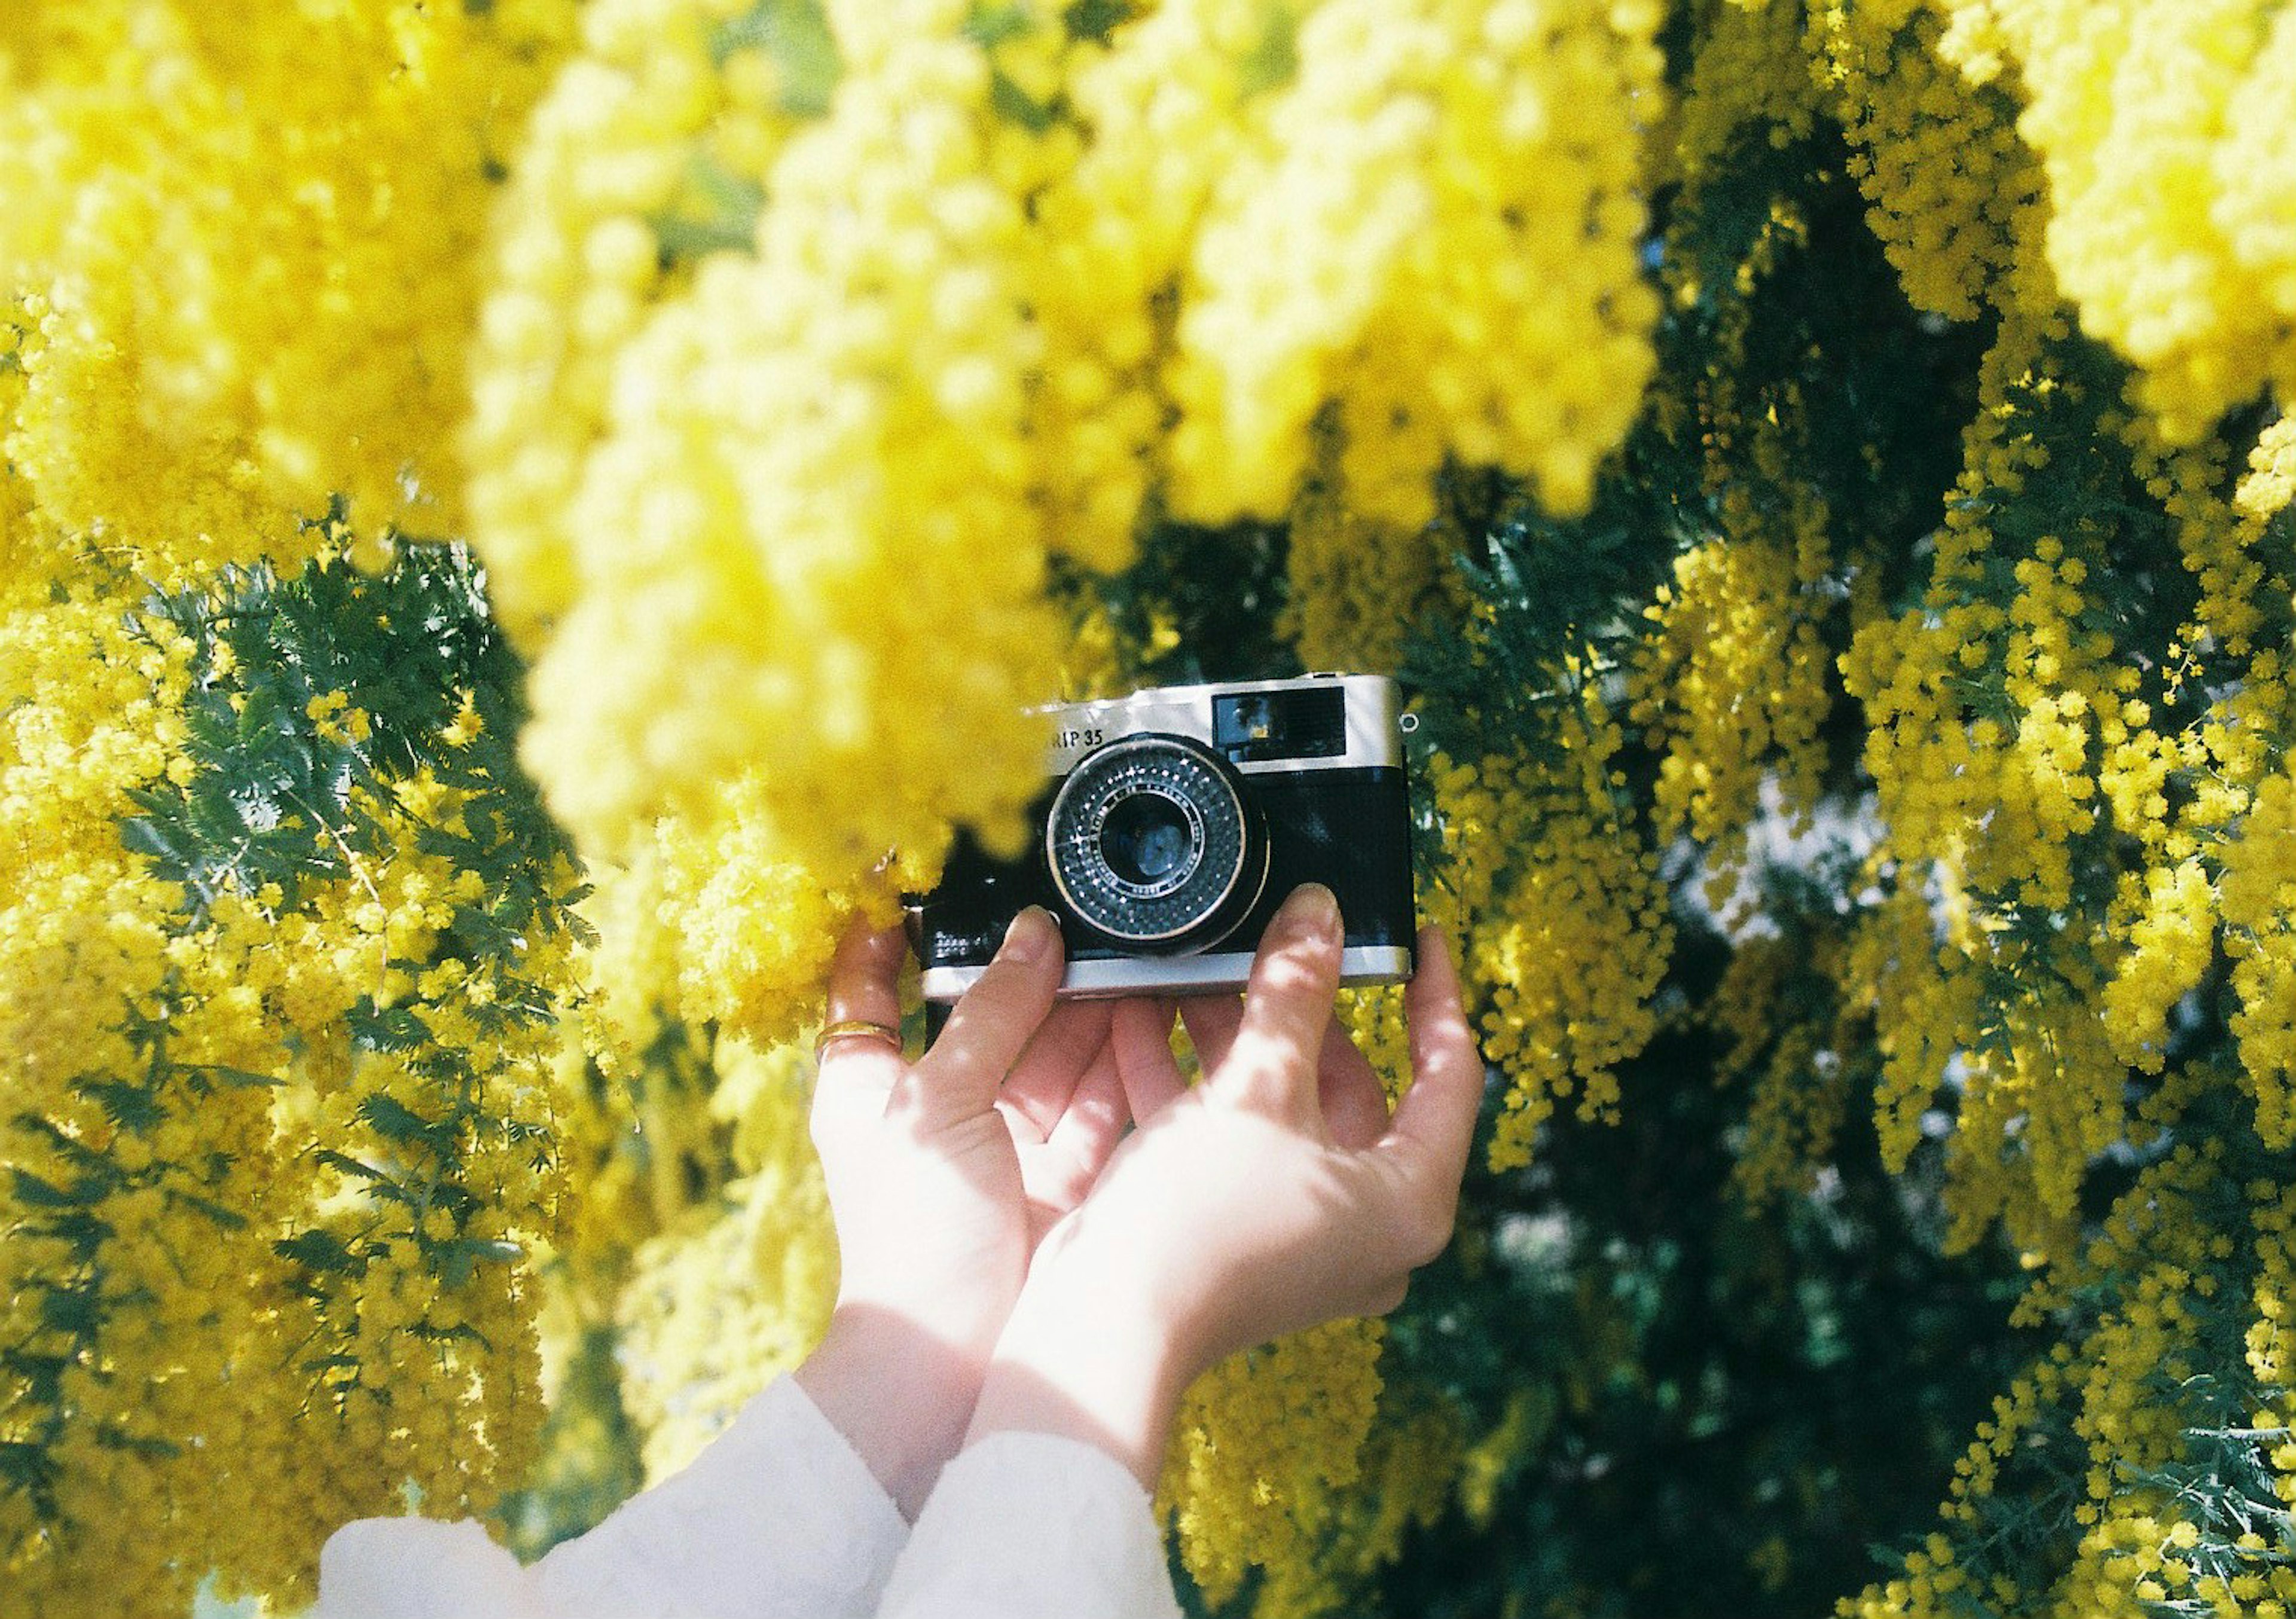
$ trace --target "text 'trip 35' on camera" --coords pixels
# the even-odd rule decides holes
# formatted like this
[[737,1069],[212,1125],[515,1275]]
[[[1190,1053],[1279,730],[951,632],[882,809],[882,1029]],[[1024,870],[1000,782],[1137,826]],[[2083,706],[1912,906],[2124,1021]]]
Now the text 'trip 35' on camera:
[[1031,844],[1016,860],[995,861],[961,837],[938,889],[914,905],[911,919],[928,1001],[951,1002],[981,974],[1019,910],[1038,904],[1059,919],[1069,961],[1061,993],[1071,997],[1201,993],[1242,987],[1268,918],[1299,884],[1320,881],[1338,895],[1345,925],[1343,982],[1392,982],[1412,976],[1414,916],[1401,718],[1394,683],[1381,676],[1319,675],[1293,679],[1149,689],[1119,699],[1047,707],[1048,783],[1031,813]]

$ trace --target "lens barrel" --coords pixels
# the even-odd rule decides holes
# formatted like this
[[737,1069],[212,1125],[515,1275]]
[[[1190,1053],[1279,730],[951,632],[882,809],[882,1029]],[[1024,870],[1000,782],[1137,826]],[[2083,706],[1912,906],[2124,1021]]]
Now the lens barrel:
[[1046,822],[1045,854],[1055,889],[1076,917],[1128,950],[1174,955],[1203,949],[1225,936],[1258,900],[1267,879],[1267,849],[1263,819],[1238,774],[1224,758],[1189,738],[1150,732],[1125,737],[1088,755],[1073,768],[1054,798]]

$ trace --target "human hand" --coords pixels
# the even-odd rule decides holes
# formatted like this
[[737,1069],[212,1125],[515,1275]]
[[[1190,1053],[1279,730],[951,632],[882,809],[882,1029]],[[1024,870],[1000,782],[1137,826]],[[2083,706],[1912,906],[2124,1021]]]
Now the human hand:
[[[1064,961],[1058,929],[1047,913],[1032,908],[1017,918],[995,961],[958,1004],[933,1047],[913,1065],[891,1042],[863,1034],[832,1037],[822,1050],[811,1121],[840,1246],[840,1288],[830,1330],[798,1378],[911,1516],[963,1434],[984,1370],[1043,1233],[1078,1203],[1128,1122],[1104,1003],[1054,1002]],[[832,967],[827,1020],[898,1028],[898,978],[905,946],[900,930],[872,931],[857,923],[841,944]]]
[[1170,1003],[1120,1002],[1111,1018],[1111,1043],[1138,1126],[1114,1155],[1083,1206],[1044,1241],[973,1417],[972,1437],[1007,1427],[1069,1433],[1111,1450],[1152,1487],[1172,1414],[1187,1383],[1226,1354],[1328,1319],[1387,1312],[1401,1301],[1409,1273],[1447,1243],[1484,1080],[1444,939],[1432,928],[1420,936],[1418,974],[1406,994],[1415,1082],[1390,1117],[1375,1075],[1332,1016],[1342,946],[1337,906],[1324,889],[1297,892],[1269,925],[1244,1000],[1191,1002],[1184,1011],[1208,1071],[1202,1084],[1185,1090],[1168,1046]]

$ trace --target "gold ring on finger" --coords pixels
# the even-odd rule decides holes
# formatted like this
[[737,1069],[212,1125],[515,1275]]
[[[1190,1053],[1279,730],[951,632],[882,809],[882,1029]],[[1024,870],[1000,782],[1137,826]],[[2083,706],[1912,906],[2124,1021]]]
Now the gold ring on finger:
[[905,1051],[905,1043],[898,1029],[884,1023],[864,1019],[842,1019],[824,1025],[815,1043],[815,1053],[817,1060],[832,1043],[839,1039],[856,1037],[883,1041],[898,1054]]

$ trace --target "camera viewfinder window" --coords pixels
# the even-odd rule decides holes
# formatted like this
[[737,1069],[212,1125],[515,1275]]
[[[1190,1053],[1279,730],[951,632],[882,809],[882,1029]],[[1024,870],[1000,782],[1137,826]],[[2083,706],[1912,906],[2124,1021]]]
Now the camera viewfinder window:
[[1234,762],[1340,756],[1346,752],[1345,691],[1335,686],[1323,689],[1222,694],[1213,699],[1215,744]]

